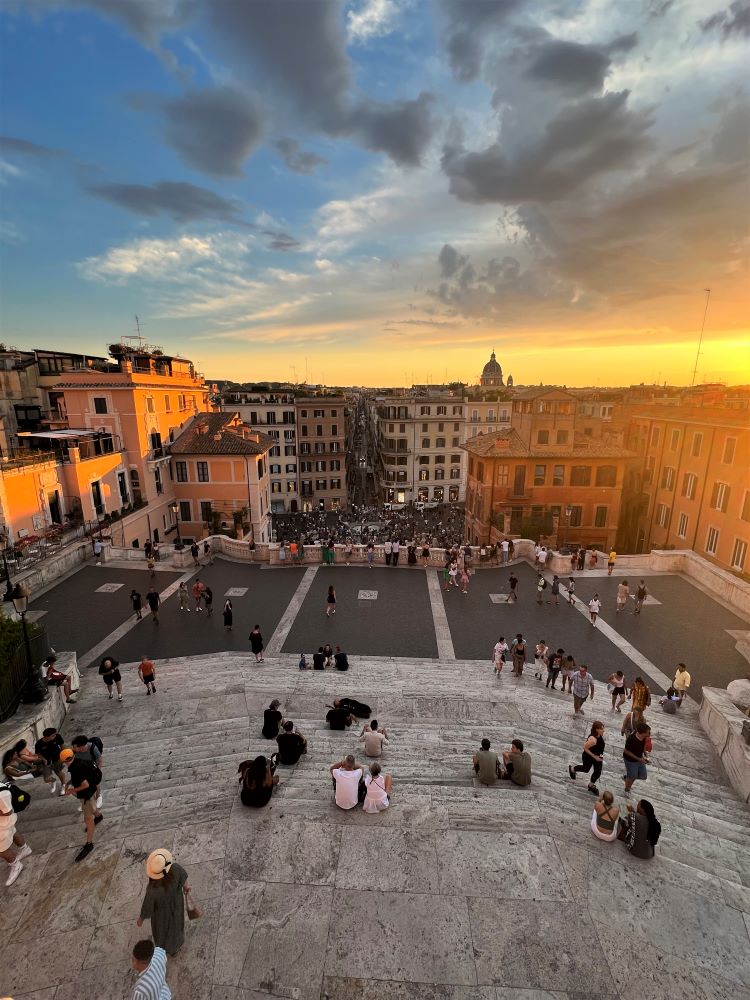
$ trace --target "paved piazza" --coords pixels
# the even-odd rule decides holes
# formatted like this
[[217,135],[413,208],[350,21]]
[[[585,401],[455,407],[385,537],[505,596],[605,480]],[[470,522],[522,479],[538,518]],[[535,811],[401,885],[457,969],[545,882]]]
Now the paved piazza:
[[[160,569],[156,583],[165,596],[160,624],[132,622],[127,598],[132,587],[148,590],[148,574],[142,569],[87,566],[34,600],[56,649],[75,648],[85,664],[109,650],[122,662],[125,701],[109,701],[95,669],[84,670],[79,702],[71,708],[63,735],[99,734],[105,745],[103,822],[96,829],[96,850],[79,865],[72,862],[84,839],[74,800],[50,796],[40,782],[32,783],[32,805],[18,820],[34,851],[13,887],[0,886],[0,995],[20,1000],[128,1000],[132,990],[129,950],[149,928],[135,925],[145,884],[144,861],[150,850],[166,846],[185,867],[204,916],[188,926],[185,946],[168,967],[174,1000],[608,1000],[637,996],[683,1000],[750,1000],[750,824],[697,721],[694,700],[672,718],[652,707],[653,764],[632,798],[649,797],[664,828],[655,859],[643,861],[593,838],[588,825],[594,800],[583,780],[569,781],[566,765],[576,761],[594,713],[605,722],[607,746],[600,789],[610,788],[623,806],[620,722],[600,685],[585,718],[574,718],[570,698],[544,691],[528,665],[524,678],[495,678],[488,657],[498,634],[543,637],[587,662],[599,680],[620,664],[629,676],[654,669],[653,690],[680,658],[688,662],[695,684],[721,685],[748,670],[727,630],[747,631],[750,625],[677,576],[653,576],[646,581],[656,601],[638,617],[614,615],[615,578],[582,576],[576,592],[585,600],[596,588],[604,600],[602,628],[594,630],[579,608],[535,604],[533,568],[519,563],[520,605],[493,604],[489,595],[507,592],[507,569],[479,570],[472,576],[469,595],[443,591],[436,571],[353,567],[260,569],[219,559],[198,573],[214,589],[214,615],[179,612],[176,573]],[[381,763],[394,782],[391,808],[376,816],[334,806],[327,766],[348,752],[360,753],[355,732],[331,732],[324,723],[326,705],[338,694],[368,702],[392,739]],[[237,798],[236,764],[275,746],[261,737],[262,711],[275,696],[309,741],[309,752],[296,767],[279,769],[281,783],[267,809],[247,810]],[[532,786],[479,787],[473,779],[469,758],[485,735],[498,750],[521,737],[532,756]],[[297,671],[297,655],[328,641],[349,651],[349,673]],[[157,660],[157,696],[146,697],[134,663],[145,652]],[[270,651],[263,666],[248,655],[247,633],[257,621]],[[233,631],[225,632],[220,611],[229,588],[236,588]],[[337,615],[326,620],[325,596],[330,583],[337,589]]]

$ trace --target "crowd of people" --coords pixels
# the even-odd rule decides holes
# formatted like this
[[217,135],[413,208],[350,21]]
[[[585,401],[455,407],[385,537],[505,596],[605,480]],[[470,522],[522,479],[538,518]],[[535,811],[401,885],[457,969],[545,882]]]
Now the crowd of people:
[[350,540],[355,544],[382,544],[389,540],[397,540],[406,546],[407,541],[426,542],[436,547],[449,547],[464,537],[464,504],[440,504],[434,509],[419,510],[413,504],[397,510],[389,510],[381,506],[353,506],[346,511],[280,513],[272,515],[273,527],[277,542],[286,544],[321,545],[333,538],[336,543],[343,544]]

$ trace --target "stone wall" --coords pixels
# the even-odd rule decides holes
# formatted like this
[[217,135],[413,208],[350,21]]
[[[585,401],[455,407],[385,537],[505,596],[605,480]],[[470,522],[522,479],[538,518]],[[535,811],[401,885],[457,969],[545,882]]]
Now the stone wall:
[[[0,725],[0,752],[3,753],[21,739],[25,739],[32,749],[46,727],[61,728],[70,706],[66,703],[62,687],[48,687],[50,694],[46,701],[40,704],[21,704],[13,716]],[[80,676],[75,652],[57,652],[56,668],[72,676],[72,687],[74,691],[80,684]]]
[[701,725],[717,752],[731,784],[744,801],[750,803],[750,749],[744,737],[743,728],[747,722],[747,717],[735,706],[726,690],[704,687],[699,713],[699,718]]

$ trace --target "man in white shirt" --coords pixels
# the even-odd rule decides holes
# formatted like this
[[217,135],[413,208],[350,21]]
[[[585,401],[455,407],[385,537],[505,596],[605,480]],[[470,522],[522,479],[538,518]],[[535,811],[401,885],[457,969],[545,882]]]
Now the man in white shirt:
[[133,990],[132,1000],[171,1000],[172,996],[171,990],[166,983],[167,957],[164,948],[156,947],[150,939],[142,939],[134,945],[131,961],[132,966],[139,974]]
[[382,754],[382,749],[383,745],[389,745],[386,728],[379,728],[377,720],[373,719],[369,725],[365,724],[359,738],[364,743],[365,749],[365,753],[367,757],[380,757]]
[[350,754],[342,760],[331,765],[330,771],[334,784],[336,805],[343,809],[350,809],[358,805],[358,797],[359,783],[364,774],[364,768],[357,765],[354,756]]
[[508,563],[509,546],[509,541],[505,538],[501,541],[502,559],[503,563]]

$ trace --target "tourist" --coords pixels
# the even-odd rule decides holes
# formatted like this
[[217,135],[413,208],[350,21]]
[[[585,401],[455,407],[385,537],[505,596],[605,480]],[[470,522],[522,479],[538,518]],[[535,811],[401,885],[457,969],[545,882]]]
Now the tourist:
[[613,842],[617,837],[617,821],[619,817],[619,808],[614,805],[614,797],[611,791],[605,790],[602,794],[600,799],[595,803],[591,819],[591,831],[597,839],[607,842]]
[[101,539],[96,539],[93,544],[94,554],[97,561],[96,564],[100,566],[102,561],[103,545]]
[[346,565],[349,566],[353,551],[353,544],[351,538],[348,538],[345,545],[344,553],[346,561]]
[[646,754],[646,742],[650,734],[650,727],[644,722],[638,722],[634,732],[629,735],[626,741],[623,753],[623,758],[625,763],[626,773],[623,779],[625,783],[625,793],[629,794],[635,780],[646,780],[648,758]]
[[526,641],[521,633],[518,633],[515,639],[511,645],[512,667],[514,676],[519,677],[523,676],[524,665],[526,660],[527,646]]
[[266,710],[264,710],[264,718],[262,730],[262,734],[266,739],[275,740],[279,733],[280,728],[284,721],[282,714],[279,710],[280,702],[278,699],[274,699]]
[[233,622],[233,606],[231,600],[227,598],[224,605],[222,615],[223,613],[223,622],[225,630],[230,631],[232,630]]
[[181,581],[179,584],[178,590],[179,610],[190,612],[190,596],[186,581]]
[[569,765],[568,769],[571,779],[576,780],[576,773],[586,773],[592,771],[588,784],[588,790],[594,794],[599,794],[597,783],[602,771],[604,757],[605,741],[603,737],[605,725],[599,721],[592,722],[590,734],[584,742],[581,757],[582,763],[578,765]]
[[148,881],[139,916],[136,921],[138,927],[142,926],[144,919],[150,919],[151,934],[155,947],[162,949],[170,956],[177,955],[184,942],[185,896],[189,895],[188,875],[185,869],[175,861],[170,851],[166,849],[158,849],[150,853],[145,864]]
[[578,558],[577,557],[577,553],[575,550],[570,553],[570,570],[571,574],[575,572],[577,567]]
[[331,765],[329,769],[332,779],[334,789],[336,806],[347,810],[355,807],[359,801],[359,787],[364,775],[364,767],[357,765],[354,756],[350,754],[343,759]]
[[139,973],[138,978],[134,986],[131,1000],[171,1000],[172,994],[170,989],[166,982],[167,956],[164,949],[155,947],[153,942],[149,939],[142,939],[135,943],[131,958],[131,964],[134,970]]
[[559,577],[554,574],[553,579],[551,586],[551,599],[546,603],[554,603],[554,605],[559,606],[559,596],[560,588]]
[[371,569],[373,568],[374,553],[374,543],[370,540],[366,547],[366,552],[368,568]]
[[621,613],[625,608],[630,593],[629,590],[628,581],[624,579],[618,584],[616,599],[616,613]]
[[278,553],[278,561],[281,566],[284,566],[286,563],[287,555],[287,551],[286,546],[283,540],[282,540],[279,546]]
[[613,547],[609,554],[607,566],[608,568],[608,576],[611,576],[614,568],[617,556],[616,552]]
[[643,859],[649,859],[653,857],[661,834],[661,825],[655,815],[654,807],[648,800],[640,799],[634,809],[632,803],[627,803],[627,817],[619,820],[618,839],[623,840],[628,850],[633,856]]
[[332,566],[335,561],[335,540],[332,535],[329,539],[326,550],[326,558],[327,564]]
[[568,595],[568,602],[570,606],[574,606],[575,602],[575,581],[572,575],[569,579],[567,587]]
[[207,583],[204,587],[203,595],[205,607],[207,614],[207,618],[212,616],[213,608],[213,591]]
[[526,786],[531,783],[531,761],[529,753],[525,751],[523,742],[519,739],[513,739],[510,750],[501,752],[504,767],[501,777],[505,780],[511,780],[515,785]]
[[102,772],[96,764],[79,756],[69,749],[63,749],[60,755],[61,762],[68,765],[69,783],[65,789],[66,795],[75,795],[81,804],[86,834],[86,842],[74,859],[79,862],[86,858],[94,849],[94,836],[95,826],[102,821],[103,816],[96,805],[98,790],[102,780]]
[[665,713],[674,715],[680,703],[680,697],[674,687],[670,686],[667,690],[665,698],[660,699],[660,706]]
[[494,663],[494,671],[497,677],[500,675],[507,658],[509,647],[503,636],[500,636],[498,641],[493,648],[492,662]]
[[325,658],[325,667],[329,667],[333,666],[333,655],[334,657],[333,649],[330,643],[326,643],[323,648],[323,654]]
[[130,595],[131,605],[136,617],[136,621],[142,621],[142,596],[136,589],[132,589]]
[[304,653],[300,653],[300,658],[298,664],[298,670],[307,670],[308,668],[306,657]]
[[634,727],[643,720],[643,716],[646,709],[651,703],[651,691],[640,676],[635,678],[631,691],[631,706],[632,724]]
[[211,542],[209,539],[205,539],[203,545],[203,555],[207,558],[209,565],[213,565],[214,561]]
[[202,610],[201,603],[204,592],[204,585],[200,579],[197,577],[192,586],[192,594],[196,612],[200,612]]
[[292,562],[295,565],[299,563],[299,548],[298,543],[294,540],[292,540],[289,547],[291,556]]
[[11,782],[37,777],[44,773],[44,758],[40,755],[32,753],[27,749],[27,741],[22,739],[18,741],[2,755],[2,769],[3,777]]
[[578,568],[579,572],[580,572],[585,570],[585,566],[586,548],[582,546],[579,546],[577,554],[578,564]]
[[509,578],[509,593],[507,598],[507,602],[518,602],[518,578],[512,572]]
[[561,689],[563,693],[566,691],[566,685],[569,693],[572,693],[573,679],[577,669],[573,655],[567,655],[561,662],[561,666],[562,684]]
[[574,705],[574,714],[584,714],[583,704],[589,697],[592,701],[594,697],[594,689],[593,676],[588,672],[586,664],[582,664],[575,673],[572,680],[572,690]]
[[159,562],[161,559],[159,542],[155,540],[153,544],[152,550],[152,554],[155,561]]
[[429,566],[430,556],[430,550],[426,542],[422,547],[421,554],[421,558],[423,567],[426,568]]
[[[101,789],[101,780],[103,780],[103,742],[97,735],[90,738],[82,734],[75,737],[70,743],[76,760],[94,764],[99,770],[102,777],[96,789],[95,807],[100,810],[103,801]],[[61,751],[61,760],[65,752]],[[80,805],[78,811],[83,811]]]
[[255,808],[263,808],[270,802],[273,791],[279,783],[279,776],[275,774],[279,754],[273,754],[269,760],[263,755],[258,756],[253,760],[246,760],[240,763],[238,770],[240,776],[238,780],[241,785],[241,800],[244,806]]
[[347,671],[349,667],[348,657],[347,653],[342,651],[340,647],[337,644],[334,656],[335,666],[338,671]]
[[539,572],[537,582],[537,602],[540,606],[543,601],[543,592],[547,587],[547,583],[542,573]]
[[592,550],[589,559],[588,565],[589,569],[597,569],[598,563],[598,559],[596,550]]
[[264,650],[264,644],[262,635],[258,624],[255,624],[249,635],[251,650],[255,656],[257,662],[264,662],[263,652]]
[[458,565],[456,559],[452,559],[450,563],[449,570],[449,585],[458,588],[457,575],[458,577]]
[[515,557],[515,546],[512,537],[509,541],[508,555],[511,562]]
[[152,621],[158,624],[159,622],[158,612],[161,601],[159,594],[152,585],[146,595],[146,599],[152,616]]
[[12,789],[6,785],[0,785],[0,855],[8,866],[8,876],[4,885],[9,886],[13,884],[19,876],[23,868],[22,860],[31,854],[32,850],[23,837],[16,832],[17,816],[14,807]]
[[547,662],[547,677],[545,687],[554,690],[556,689],[556,680],[562,669],[564,662],[564,651],[561,647],[553,654],[548,653]]
[[636,591],[636,596],[634,614],[641,614],[641,609],[645,600],[648,595],[648,591],[643,579],[641,579]]
[[384,547],[385,561],[386,565],[390,565],[392,556],[392,542],[389,537],[384,543]]
[[677,667],[673,682],[673,685],[679,697],[680,706],[687,694],[691,681],[691,677],[684,663],[679,663]]
[[597,619],[601,606],[601,602],[597,593],[596,592],[589,602],[590,620],[593,627],[595,627]]
[[147,539],[144,544],[144,553],[147,560],[151,558],[152,554],[152,550],[153,548],[151,540]]
[[401,544],[398,538],[395,538],[392,544],[392,565],[397,566],[399,559],[400,550]]
[[363,805],[363,810],[368,813],[375,813],[383,811],[389,807],[392,788],[392,775],[382,775],[380,763],[372,763],[369,769],[370,773],[363,778],[367,789]]
[[155,666],[153,662],[144,655],[138,667],[138,675],[145,686],[147,690],[147,694],[156,693],[155,682]]
[[98,673],[102,678],[108,690],[108,696],[110,700],[113,698],[113,685],[115,686],[118,696],[118,701],[122,702],[123,698],[122,678],[119,669],[119,664],[117,660],[110,656],[105,656],[102,660],[98,669]]
[[60,759],[60,754],[64,745],[64,740],[55,727],[48,727],[43,730],[42,737],[35,743],[35,755],[43,759],[42,773],[45,783],[51,784],[50,793],[55,794],[59,783],[61,796],[66,794],[63,777],[64,766]]
[[509,559],[509,540],[504,537],[501,542],[500,546],[502,555],[502,559],[503,565],[507,563]]
[[199,547],[194,541],[191,546],[190,551],[195,567],[199,567]]
[[626,700],[628,692],[626,686],[626,681],[622,670],[618,670],[609,676],[607,682],[611,690],[612,709],[621,712],[621,707]]
[[48,687],[62,687],[65,698],[67,703],[73,703],[76,701],[70,697],[72,693],[76,693],[79,689],[72,690],[72,681],[70,675],[56,669],[55,665],[57,658],[55,654],[50,654],[43,663],[42,668],[44,672],[46,683]]
[[334,587],[331,584],[328,588],[326,603],[326,617],[329,617],[336,612],[336,596]]
[[387,732],[385,728],[379,728],[377,720],[373,719],[369,724],[365,724],[359,736],[359,740],[364,743],[365,755],[368,757],[378,757],[382,756],[382,749],[384,745],[389,745],[389,741],[387,737]]
[[465,563],[461,571],[460,578],[461,582],[462,592],[464,595],[468,595],[468,588],[470,580],[469,574]]
[[546,664],[549,652],[549,648],[544,639],[540,639],[535,646],[535,666],[534,677],[541,680],[542,675],[542,671]]
[[320,646],[317,652],[313,652],[313,670],[323,670],[325,667],[325,655],[323,646]]
[[279,762],[284,765],[289,766],[296,764],[301,756],[307,753],[307,740],[295,729],[293,721],[287,720],[282,723],[282,730],[276,738],[279,750]]
[[329,725],[332,730],[342,731],[350,726],[354,723],[355,719],[351,712],[348,709],[341,706],[340,702],[334,701],[333,707],[330,707],[326,715],[326,719]]
[[147,567],[149,571],[149,576],[152,581],[155,577],[155,561],[153,557],[154,556],[150,556],[147,561]]
[[501,773],[499,758],[497,754],[491,750],[491,741],[485,738],[481,742],[481,749],[472,756],[473,767],[479,781],[486,786],[494,785]]

